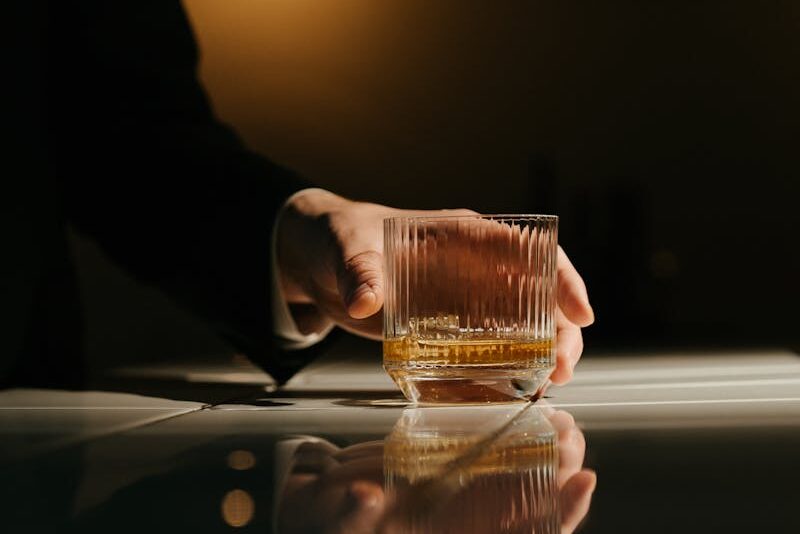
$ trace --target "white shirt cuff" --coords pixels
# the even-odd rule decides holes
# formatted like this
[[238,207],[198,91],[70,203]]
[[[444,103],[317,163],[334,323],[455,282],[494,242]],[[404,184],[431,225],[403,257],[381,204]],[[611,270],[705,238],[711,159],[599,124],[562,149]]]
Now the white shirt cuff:
[[290,201],[298,195],[319,188],[309,188],[298,191],[288,198],[279,210],[273,226],[271,241],[271,303],[273,323],[273,332],[277,339],[280,347],[287,350],[298,350],[310,347],[324,339],[334,327],[334,323],[330,320],[320,331],[304,334],[299,330],[290,310],[281,286],[279,267],[277,259],[277,229],[286,208]]

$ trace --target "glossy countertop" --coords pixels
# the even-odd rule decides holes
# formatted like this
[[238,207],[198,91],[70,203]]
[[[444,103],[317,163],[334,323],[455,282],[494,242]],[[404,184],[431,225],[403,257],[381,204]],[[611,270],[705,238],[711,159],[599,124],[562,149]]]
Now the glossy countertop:
[[448,407],[410,407],[380,367],[379,345],[358,344],[323,357],[278,390],[269,377],[239,357],[222,363],[188,362],[115,369],[90,392],[20,389],[0,391],[0,532],[414,532],[800,532],[800,357],[787,350],[648,352],[586,355],[569,386],[549,388],[546,397],[533,404]]

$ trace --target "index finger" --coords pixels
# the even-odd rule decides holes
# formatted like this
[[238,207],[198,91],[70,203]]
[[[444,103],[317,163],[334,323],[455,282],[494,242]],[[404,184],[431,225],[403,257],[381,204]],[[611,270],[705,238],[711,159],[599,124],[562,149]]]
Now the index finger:
[[558,286],[558,302],[566,317],[572,322],[581,327],[590,326],[594,321],[594,314],[590,304],[585,284],[583,280],[561,247],[559,245],[558,250],[557,264]]

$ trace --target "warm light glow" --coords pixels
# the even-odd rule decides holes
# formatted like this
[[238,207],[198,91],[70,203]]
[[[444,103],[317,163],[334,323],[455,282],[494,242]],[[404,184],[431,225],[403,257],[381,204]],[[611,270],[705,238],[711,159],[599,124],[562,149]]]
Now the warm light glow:
[[224,497],[221,506],[221,511],[224,521],[229,525],[233,527],[243,527],[250,523],[254,515],[255,504],[251,495],[246,491],[239,489],[230,490]]
[[227,462],[229,467],[235,470],[241,471],[250,469],[254,467],[256,463],[255,455],[251,451],[245,450],[234,450],[227,456]]

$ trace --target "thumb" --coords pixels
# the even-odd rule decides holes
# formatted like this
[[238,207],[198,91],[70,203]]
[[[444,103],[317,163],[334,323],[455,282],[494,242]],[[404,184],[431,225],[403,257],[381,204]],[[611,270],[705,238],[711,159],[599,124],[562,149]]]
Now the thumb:
[[381,309],[384,300],[383,281],[382,254],[374,250],[369,250],[353,255],[340,264],[337,270],[337,282],[340,296],[343,300],[343,304],[349,315],[355,319],[363,319],[373,315]]

